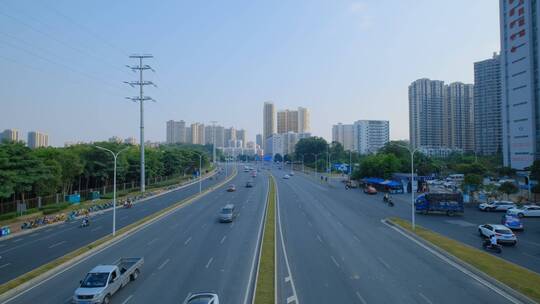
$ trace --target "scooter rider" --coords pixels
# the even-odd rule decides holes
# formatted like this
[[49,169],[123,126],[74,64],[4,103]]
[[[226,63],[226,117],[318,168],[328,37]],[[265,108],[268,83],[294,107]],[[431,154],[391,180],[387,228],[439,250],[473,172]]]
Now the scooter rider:
[[498,246],[497,239],[496,235],[494,234],[493,233],[490,237],[490,246],[492,247],[496,247]]
[[82,225],[84,226],[88,226],[89,224],[89,216],[87,215],[83,218]]
[[385,193],[383,199],[385,201],[389,201],[389,194],[387,193]]

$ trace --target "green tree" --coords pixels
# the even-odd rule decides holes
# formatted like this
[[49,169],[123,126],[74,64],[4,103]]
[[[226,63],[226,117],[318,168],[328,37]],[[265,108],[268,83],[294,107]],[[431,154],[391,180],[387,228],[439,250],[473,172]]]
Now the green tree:
[[519,190],[517,186],[513,183],[511,182],[505,182],[501,184],[498,190],[501,192],[506,194],[508,199],[510,194],[514,194],[518,192]]
[[277,153],[274,156],[274,161],[277,162],[282,162],[283,160],[283,158],[281,154]]
[[480,189],[479,188],[482,184],[483,179],[481,175],[476,174],[472,173],[468,173],[470,174],[466,174],[464,178],[463,185],[465,187],[471,187],[476,189]]
[[320,159],[324,158],[328,148],[328,144],[324,138],[318,137],[311,137],[305,138],[299,140],[295,147],[295,151],[296,159],[301,159],[304,154],[304,162],[307,164],[313,164],[316,158],[314,154],[319,154],[318,158]]
[[382,154],[380,153],[378,154],[369,155],[363,158],[360,164],[360,170],[356,173],[355,177],[371,177],[390,178],[393,173],[398,172],[401,166],[400,160],[393,154]]

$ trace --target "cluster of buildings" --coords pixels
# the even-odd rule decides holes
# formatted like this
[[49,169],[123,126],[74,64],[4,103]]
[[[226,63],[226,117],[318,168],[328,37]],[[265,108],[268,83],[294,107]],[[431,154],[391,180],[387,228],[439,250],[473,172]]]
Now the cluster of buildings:
[[413,82],[409,87],[410,141],[414,147],[441,155],[455,151],[473,152],[479,155],[487,155],[502,154],[504,165],[515,169],[522,170],[532,165],[533,161],[540,159],[540,70],[538,66],[540,32],[536,31],[540,25],[539,4],[532,0],[500,0],[500,55],[494,54],[492,58],[474,63],[474,84],[466,84],[458,82],[447,84],[440,80],[420,79]]
[[385,120],[359,120],[351,124],[344,124],[340,123],[332,126],[332,141],[341,143],[345,150],[357,152],[361,154],[366,154],[375,153],[387,143],[389,142],[389,121]]
[[310,130],[310,114],[307,108],[299,107],[295,110],[288,109],[276,111],[275,106],[273,102],[265,102],[263,108],[263,133],[256,136],[256,144],[263,148],[265,159],[273,158],[276,154],[285,155],[292,155],[295,151],[296,143],[303,138],[311,137]]
[[207,125],[196,122],[188,125],[182,120],[178,121],[170,120],[166,122],[166,144],[184,143],[205,145],[215,143],[216,148],[222,150],[224,154],[233,156],[242,155],[255,155],[260,148],[256,146],[254,142],[247,140],[247,132],[243,129],[236,129],[233,127],[226,128],[222,126],[213,124]]
[[[109,142],[114,143],[123,144],[121,143],[132,145],[137,145],[137,141],[136,138],[132,137],[130,137],[123,139],[117,136],[113,136],[108,139]],[[67,144],[68,143],[65,143],[65,147]],[[76,144],[75,142],[74,144]]]
[[[48,135],[42,132],[36,131],[30,131],[27,135],[27,143],[28,147],[32,149],[42,147],[49,147],[49,140]],[[18,142],[19,141],[23,141],[20,130],[14,129],[5,129],[0,135],[0,142],[5,140]]]

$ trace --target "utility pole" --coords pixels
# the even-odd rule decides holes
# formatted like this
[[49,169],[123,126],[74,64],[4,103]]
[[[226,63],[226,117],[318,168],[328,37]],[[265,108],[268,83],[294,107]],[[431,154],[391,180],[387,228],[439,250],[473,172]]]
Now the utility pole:
[[216,137],[215,128],[215,124],[218,122],[216,121],[211,121],[212,125],[213,144],[213,156],[212,161],[213,159],[214,166],[216,166],[216,143],[215,141]]
[[157,86],[152,82],[143,80],[143,74],[144,70],[150,70],[156,72],[148,65],[143,65],[143,59],[149,58],[153,58],[153,56],[148,54],[143,55],[132,55],[128,57],[130,58],[139,59],[139,65],[132,66],[126,65],[134,72],[139,71],[139,81],[124,82],[132,87],[139,86],[139,96],[133,97],[125,97],[135,102],[140,102],[140,164],[141,168],[140,173],[140,182],[141,192],[145,192],[145,164],[144,129],[144,101],[151,101],[155,102],[155,100],[148,96],[144,96],[143,91],[144,85],[151,85],[155,87]]

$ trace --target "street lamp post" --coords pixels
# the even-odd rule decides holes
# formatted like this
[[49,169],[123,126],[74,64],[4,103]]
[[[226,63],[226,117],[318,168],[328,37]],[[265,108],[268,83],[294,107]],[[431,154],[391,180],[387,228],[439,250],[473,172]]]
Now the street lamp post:
[[199,156],[199,188],[199,193],[203,192],[202,191],[202,154],[201,154],[197,152],[192,152]]
[[397,144],[397,146],[399,146],[408,150],[410,154],[411,160],[411,175],[410,179],[411,187],[411,210],[412,228],[414,231],[415,227],[415,216],[414,195],[413,185],[414,179],[414,155],[418,150],[419,152],[419,147],[413,149],[413,147],[411,146],[406,146]]
[[304,154],[300,155],[302,156],[302,173],[305,174],[304,167]]
[[113,178],[113,220],[112,235],[115,236],[116,230],[116,180],[117,162],[117,158],[120,153],[128,149],[130,147],[127,147],[115,153],[113,151],[103,147],[99,146],[96,145],[95,147],[102,150],[110,152],[113,156],[114,161]]

